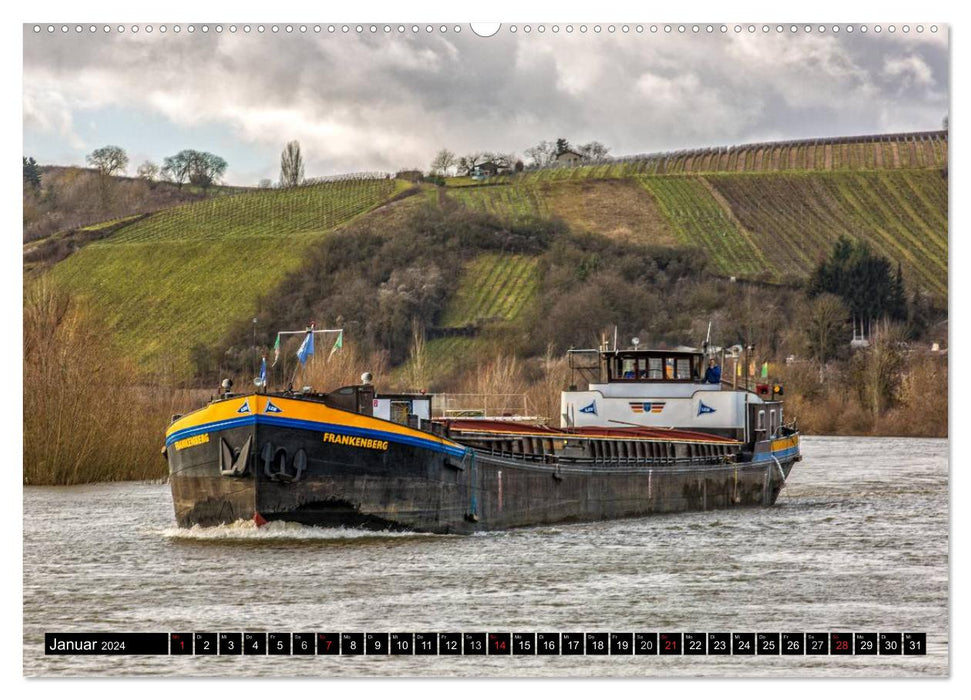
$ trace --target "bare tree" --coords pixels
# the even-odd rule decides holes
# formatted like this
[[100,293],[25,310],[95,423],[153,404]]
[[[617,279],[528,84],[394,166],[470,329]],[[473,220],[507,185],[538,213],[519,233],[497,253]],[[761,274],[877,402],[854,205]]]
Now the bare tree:
[[125,171],[128,165],[129,159],[123,148],[109,145],[95,150],[86,157],[87,162],[98,170],[102,176],[109,176]]
[[554,161],[557,154],[555,143],[544,140],[535,146],[525,150],[524,154],[531,159],[531,165],[535,167],[543,167],[549,165]]
[[280,182],[282,187],[294,187],[299,185],[304,179],[304,165],[299,142],[295,140],[286,144],[281,156],[281,167]]
[[577,148],[578,152],[585,156],[589,160],[595,162],[600,162],[606,159],[610,149],[597,141],[592,142],[582,145]]
[[196,152],[189,172],[189,181],[193,184],[206,189],[212,185],[218,183],[228,166],[227,162],[222,158],[216,155],[206,152]]
[[178,184],[180,190],[183,183],[187,180],[191,183],[205,189],[214,184],[218,183],[228,166],[227,162],[222,158],[211,153],[186,149],[173,156],[165,158],[161,173],[164,178]]
[[159,176],[160,168],[157,163],[147,160],[138,167],[137,172],[138,177],[153,185],[156,182]]
[[487,153],[476,151],[459,158],[457,162],[457,165],[460,172],[466,175],[471,175],[475,168],[477,166],[486,161]]
[[806,345],[809,356],[818,362],[821,383],[823,379],[824,367],[829,360],[835,357],[841,344],[846,345],[848,311],[845,305],[838,296],[826,292],[815,297],[805,309],[800,324],[804,330]]
[[98,170],[100,183],[102,206],[107,209],[110,195],[110,177],[116,173],[124,172],[128,164],[128,157],[124,149],[117,146],[108,145],[97,149],[86,157],[87,162]]
[[167,157],[164,159],[161,173],[164,178],[177,184],[180,189],[189,176],[195,152],[191,150],[183,150],[173,156]]
[[406,375],[410,390],[423,390],[427,388],[429,377],[429,371],[425,331],[419,319],[412,318],[412,343]]
[[447,177],[449,171],[456,163],[456,155],[448,149],[441,149],[436,155],[431,164],[431,168],[434,173]]
[[875,324],[872,334],[871,343],[867,349],[858,352],[854,357],[852,375],[862,405],[875,417],[879,417],[897,402],[905,362],[906,342],[906,333],[903,327],[885,320]]
[[257,186],[262,189],[268,189],[272,188],[272,181],[268,178],[262,178],[259,182]]
[[494,163],[498,166],[500,170],[512,170],[513,166],[516,161],[516,157],[515,153],[505,153],[495,152],[485,154],[485,161]]

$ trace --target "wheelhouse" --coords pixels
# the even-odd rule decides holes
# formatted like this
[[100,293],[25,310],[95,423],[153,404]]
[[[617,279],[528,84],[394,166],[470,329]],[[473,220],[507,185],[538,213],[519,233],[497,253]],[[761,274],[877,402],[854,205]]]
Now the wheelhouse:
[[608,383],[621,382],[681,382],[698,383],[704,380],[704,357],[702,353],[659,350],[634,350],[602,353],[602,380]]
[[635,383],[703,383],[705,374],[705,354],[692,350],[647,349],[610,351],[598,350],[571,350],[569,354],[571,370],[574,374],[574,385],[579,378],[591,384]]

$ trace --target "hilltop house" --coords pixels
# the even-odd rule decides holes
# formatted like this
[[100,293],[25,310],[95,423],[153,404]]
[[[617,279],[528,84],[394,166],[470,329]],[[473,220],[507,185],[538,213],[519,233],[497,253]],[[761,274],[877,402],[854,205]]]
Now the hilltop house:
[[472,175],[473,179],[483,179],[487,177],[491,177],[497,175],[501,169],[499,165],[490,161],[488,161],[476,166],[473,170]]
[[556,155],[555,162],[559,164],[570,166],[574,166],[580,164],[580,162],[586,159],[585,155],[576,151],[568,149]]

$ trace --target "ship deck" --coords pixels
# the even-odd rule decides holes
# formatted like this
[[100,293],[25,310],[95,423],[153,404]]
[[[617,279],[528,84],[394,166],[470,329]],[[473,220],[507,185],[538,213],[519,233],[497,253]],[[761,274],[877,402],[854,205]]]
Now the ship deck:
[[499,437],[506,436],[510,437],[523,436],[553,438],[574,438],[624,440],[641,440],[675,442],[684,442],[740,445],[736,439],[701,432],[636,426],[612,428],[595,427],[557,428],[534,424],[512,423],[500,420],[476,419],[448,419],[445,423],[453,433],[488,435]]

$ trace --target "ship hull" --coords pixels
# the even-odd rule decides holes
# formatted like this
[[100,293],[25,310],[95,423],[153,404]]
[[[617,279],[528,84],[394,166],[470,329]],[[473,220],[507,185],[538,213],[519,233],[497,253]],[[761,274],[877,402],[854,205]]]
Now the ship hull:
[[[254,410],[253,421],[209,421],[174,432],[167,445],[176,518],[180,526],[213,525],[243,519],[283,520],[321,526],[351,526],[444,533],[461,533],[546,524],[639,517],[646,515],[773,505],[798,455],[798,436],[764,444],[746,462],[720,458],[668,459],[630,459],[592,463],[533,455],[501,455],[369,417],[273,398],[283,412],[300,416],[288,419]],[[249,397],[257,410],[260,397]]]

